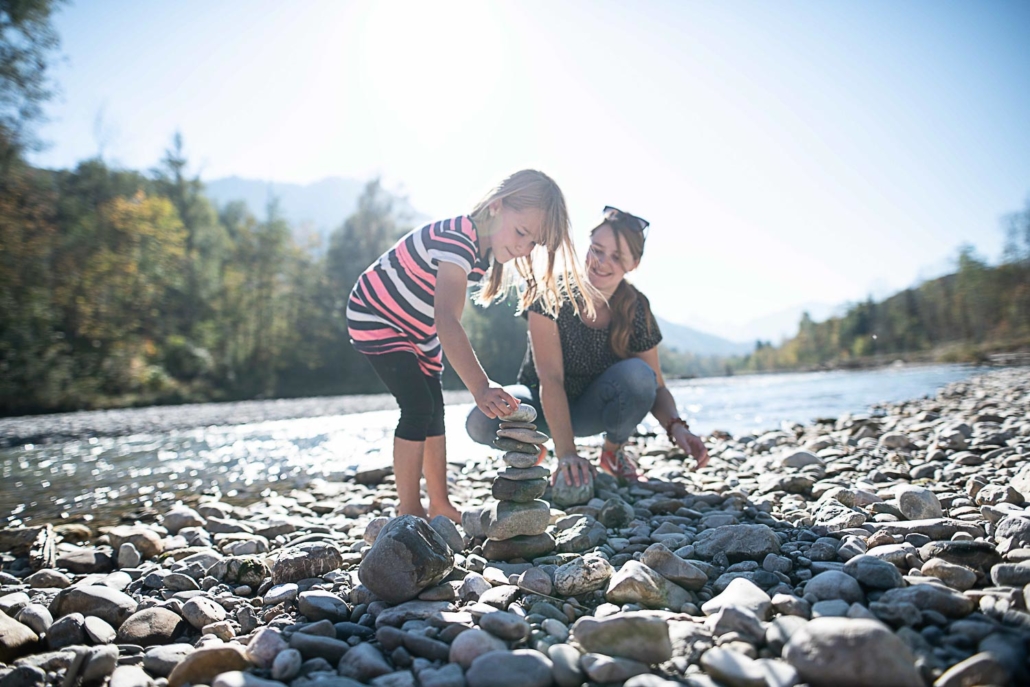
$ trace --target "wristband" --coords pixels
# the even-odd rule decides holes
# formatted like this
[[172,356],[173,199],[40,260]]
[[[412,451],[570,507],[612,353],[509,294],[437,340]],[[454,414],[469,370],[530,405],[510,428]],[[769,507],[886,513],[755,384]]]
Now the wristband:
[[672,418],[665,427],[669,441],[674,444],[676,443],[672,432],[674,426],[681,425],[689,432],[689,426],[686,421],[679,417]]

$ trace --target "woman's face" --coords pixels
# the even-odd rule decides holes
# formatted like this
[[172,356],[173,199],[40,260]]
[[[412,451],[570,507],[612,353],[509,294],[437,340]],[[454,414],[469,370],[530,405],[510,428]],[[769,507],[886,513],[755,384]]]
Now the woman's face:
[[613,294],[626,274],[638,266],[639,260],[634,259],[624,238],[616,242],[615,233],[606,223],[594,231],[591,237],[591,244],[587,254],[586,263],[587,278],[593,286],[607,296]]

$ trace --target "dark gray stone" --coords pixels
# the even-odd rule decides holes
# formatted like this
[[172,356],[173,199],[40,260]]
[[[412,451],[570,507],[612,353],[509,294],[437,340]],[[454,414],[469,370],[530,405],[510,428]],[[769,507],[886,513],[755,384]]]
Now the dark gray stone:
[[769,553],[780,553],[780,541],[773,530],[766,525],[756,525],[728,525],[702,531],[694,542],[695,552],[698,557],[709,560],[721,553],[725,555],[731,564],[746,560],[762,561]]
[[124,593],[105,586],[98,585],[83,587],[70,587],[59,592],[51,604],[49,609],[56,619],[71,613],[80,613],[84,615],[94,615],[101,618],[117,629],[130,616],[135,612],[138,605],[133,598]]
[[48,631],[46,638],[48,647],[53,650],[57,650],[86,643],[86,638],[84,616],[80,613],[71,613],[54,622]]
[[122,644],[132,644],[145,647],[172,643],[186,632],[188,625],[182,617],[167,608],[157,607],[151,607],[133,614],[117,630],[117,641]]
[[1003,561],[996,547],[987,541],[949,540],[947,541],[932,541],[919,548],[919,556],[924,562],[934,558],[939,558],[953,564],[960,565],[976,570],[983,576],[988,576],[992,566]]
[[851,558],[844,566],[843,572],[853,577],[866,587],[876,589],[889,589],[902,586],[904,581],[900,571],[895,565],[875,557],[863,554]]
[[392,604],[398,604],[415,598],[424,589],[434,586],[450,573],[454,564],[453,553],[441,536],[423,520],[414,516],[407,515],[396,518],[385,526],[359,566],[358,577],[363,584],[380,598]]
[[547,487],[547,479],[511,480],[500,477],[494,480],[491,492],[493,497],[498,500],[504,500],[522,503],[530,502],[543,496]]
[[465,676],[469,687],[547,687],[552,684],[552,661],[539,651],[521,649],[513,651],[494,651],[481,655],[473,661]]
[[297,582],[304,579],[320,577],[341,567],[343,563],[342,554],[335,545],[323,542],[309,542],[296,545],[283,550],[274,562],[272,569],[272,576],[273,584],[282,584],[290,582]]
[[484,545],[483,552],[484,557],[492,561],[508,561],[516,559],[523,559],[528,560],[552,553],[555,549],[555,540],[550,534],[546,533],[530,536],[519,536],[501,541],[487,540]]

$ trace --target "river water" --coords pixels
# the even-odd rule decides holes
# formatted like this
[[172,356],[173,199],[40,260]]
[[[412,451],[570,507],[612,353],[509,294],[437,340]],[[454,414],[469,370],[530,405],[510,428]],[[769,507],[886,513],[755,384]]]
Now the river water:
[[[146,516],[179,500],[192,501],[203,493],[219,494],[225,499],[246,502],[272,490],[282,493],[315,480],[340,478],[361,469],[389,464],[396,409],[371,412],[228,425],[200,426],[191,429],[33,445],[0,450],[0,526],[65,521],[108,523]],[[953,365],[901,366],[875,370],[756,375],[669,382],[669,387],[694,431],[703,434],[719,428],[736,434],[777,428],[784,422],[809,422],[816,418],[868,411],[871,404],[930,396],[945,384],[972,376],[977,368]],[[471,403],[457,403],[447,407],[448,452],[451,462],[478,460],[490,454],[490,450],[470,442],[462,427]]]

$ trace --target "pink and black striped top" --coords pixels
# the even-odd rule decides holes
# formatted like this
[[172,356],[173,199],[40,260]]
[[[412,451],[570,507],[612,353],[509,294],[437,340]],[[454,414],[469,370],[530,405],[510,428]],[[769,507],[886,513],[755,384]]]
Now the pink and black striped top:
[[351,292],[347,307],[348,333],[355,348],[365,354],[380,354],[401,351],[413,351],[425,375],[438,377],[443,373],[442,354],[435,322],[435,292],[438,267],[441,262],[456,264],[467,274],[469,284],[480,281],[489,266],[489,260],[479,258],[479,240],[477,230],[469,217],[462,216],[432,223],[410,232],[361,274]]

